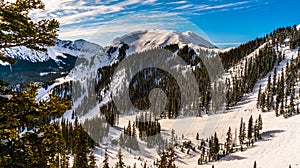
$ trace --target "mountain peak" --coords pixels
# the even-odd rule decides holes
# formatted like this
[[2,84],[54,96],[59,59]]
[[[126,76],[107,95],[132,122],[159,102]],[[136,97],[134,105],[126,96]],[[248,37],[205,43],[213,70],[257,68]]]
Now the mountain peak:
[[143,30],[132,32],[130,33],[117,38],[111,42],[110,46],[117,46],[123,43],[125,43],[129,45],[131,50],[133,50],[130,52],[139,52],[150,49],[154,48],[161,47],[171,44],[176,44],[180,45],[191,44],[202,46],[208,48],[216,48],[212,43],[190,31],[183,32],[179,32],[172,30],[168,30],[152,29],[150,30]]

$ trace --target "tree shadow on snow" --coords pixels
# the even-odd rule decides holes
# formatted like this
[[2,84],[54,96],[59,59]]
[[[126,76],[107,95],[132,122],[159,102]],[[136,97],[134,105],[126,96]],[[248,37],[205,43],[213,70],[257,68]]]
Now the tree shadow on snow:
[[281,133],[286,131],[283,130],[272,130],[264,132],[260,135],[264,138],[273,137],[277,136],[276,135],[276,134]]
[[246,157],[236,156],[238,155],[230,154],[232,155],[228,155],[220,159],[220,161],[230,161],[239,160],[246,159]]

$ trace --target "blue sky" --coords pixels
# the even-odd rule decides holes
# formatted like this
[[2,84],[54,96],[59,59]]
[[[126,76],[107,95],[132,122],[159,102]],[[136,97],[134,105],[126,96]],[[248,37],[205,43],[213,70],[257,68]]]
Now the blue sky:
[[61,25],[59,34],[59,38],[72,40],[77,39],[84,39],[105,45],[111,40],[120,35],[133,31],[145,29],[172,29],[180,31],[185,31],[190,30],[208,39],[221,47],[239,44],[264,35],[279,27],[286,26],[291,26],[295,24],[300,24],[300,1],[296,0],[287,0],[283,1],[279,0],[200,0],[196,1],[188,0],[180,0],[176,1],[164,0],[165,1],[157,0],[50,0],[44,2],[47,8],[43,11],[38,10],[30,12],[33,19],[51,18],[55,18],[60,21]]

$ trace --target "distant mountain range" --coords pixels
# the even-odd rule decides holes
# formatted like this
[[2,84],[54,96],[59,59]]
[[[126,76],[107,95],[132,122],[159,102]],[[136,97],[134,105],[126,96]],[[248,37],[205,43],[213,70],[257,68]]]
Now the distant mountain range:
[[70,70],[74,68],[77,58],[85,58],[94,55],[98,52],[106,52],[109,56],[120,55],[119,50],[120,46],[127,47],[125,55],[129,55],[136,52],[139,52],[155,48],[161,48],[167,45],[173,44],[177,44],[178,46],[182,46],[186,44],[194,45],[207,48],[217,48],[208,41],[192,32],[180,32],[169,30],[145,30],[143,31],[136,31],[117,38],[111,42],[108,46],[104,47],[81,39],[76,41],[56,40],[56,45],[52,47],[48,47],[46,52],[37,52],[22,46],[10,48],[5,51],[9,56],[18,61],[16,65],[9,65],[0,61],[0,79],[12,84],[17,84],[28,83],[29,81],[44,82],[51,81],[57,78],[64,76],[70,72]]

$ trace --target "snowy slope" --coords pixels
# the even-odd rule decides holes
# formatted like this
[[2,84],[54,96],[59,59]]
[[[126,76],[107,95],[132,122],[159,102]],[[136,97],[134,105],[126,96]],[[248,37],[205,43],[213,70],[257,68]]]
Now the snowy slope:
[[[197,165],[198,157],[189,158],[189,157],[182,158],[176,163],[180,167],[201,167],[210,168],[212,164],[216,167],[224,168],[239,167],[252,167],[255,159],[259,167],[266,168],[270,167],[275,168],[282,168],[287,167],[291,164],[292,167],[300,167],[299,153],[300,149],[300,135],[299,137],[300,130],[298,126],[300,123],[300,116],[296,116],[285,120],[282,116],[277,118],[274,112],[263,113],[256,107],[259,85],[265,88],[267,84],[268,76],[274,74],[271,71],[266,77],[256,83],[255,87],[253,92],[245,96],[241,102],[235,107],[223,114],[219,114],[212,116],[205,116],[202,118],[191,118],[179,119],[183,121],[164,120],[160,122],[164,128],[170,132],[172,128],[180,134],[183,133],[187,138],[192,140],[196,145],[195,135],[200,132],[200,137],[205,139],[211,135],[216,131],[220,140],[224,142],[226,137],[226,133],[229,126],[234,130],[239,130],[239,125],[241,117],[247,120],[252,114],[255,119],[261,113],[264,123],[263,136],[263,140],[256,143],[254,147],[242,152],[237,152],[223,158],[219,161],[205,165]],[[286,63],[298,56],[298,50],[290,50],[289,47],[284,47],[279,50],[285,50],[286,58],[276,67],[279,76],[283,68],[286,69]],[[192,123],[188,131],[183,132],[176,125],[179,123]],[[209,125],[216,128],[214,130],[208,132],[202,129]],[[219,121],[217,125],[213,125],[215,120]],[[248,56],[251,57],[253,53]]]
[[[195,144],[200,144],[195,138],[195,134],[200,133],[201,138],[205,139],[210,136],[216,131],[221,142],[225,141],[227,131],[229,126],[233,129],[233,137],[235,137],[234,130],[239,130],[240,120],[242,116],[247,121],[251,115],[256,119],[260,113],[263,119],[263,132],[262,136],[263,140],[255,143],[254,147],[250,147],[246,151],[234,153],[223,158],[221,160],[204,165],[198,165],[197,163],[199,156],[198,152],[191,155],[184,154],[178,151],[176,153],[178,157],[175,164],[180,168],[187,168],[196,167],[211,168],[213,164],[217,168],[253,167],[254,160],[257,162],[258,167],[265,168],[282,168],[290,166],[295,167],[300,167],[299,153],[300,149],[300,131],[299,127],[300,116],[297,116],[286,119],[282,117],[275,117],[275,112],[270,112],[262,113],[256,106],[259,87],[261,85],[263,89],[267,86],[268,75],[274,75],[271,71],[266,77],[256,83],[255,87],[253,92],[245,96],[239,104],[226,113],[218,114],[211,116],[184,118],[173,120],[165,119],[160,121],[163,130],[162,134],[166,137],[170,136],[171,131],[173,128],[178,136],[184,135],[185,139],[190,140]],[[154,157],[159,157],[154,149],[144,149],[140,152],[136,151],[129,153],[125,150],[124,152],[125,163],[132,165],[136,162],[138,167],[142,167],[137,157],[138,156],[143,160],[147,160],[147,163],[152,163]],[[286,55],[285,59],[280,64],[276,66],[278,77],[281,73],[282,69],[286,69],[286,63],[298,56],[298,50],[290,50],[289,47],[283,47],[278,50],[284,50]],[[132,118],[127,116],[125,117],[121,117],[119,127],[123,128],[129,120],[134,121],[134,117]],[[99,160],[98,164],[100,167],[103,159],[104,152],[101,148],[96,150],[97,156]],[[108,147],[110,155],[110,162],[112,166],[115,162],[112,160],[115,159],[116,153],[115,149]],[[121,131],[112,130],[110,135],[117,139]],[[259,50],[257,50],[246,57],[248,58],[252,57]],[[203,130],[203,128],[207,128],[212,126],[212,130]],[[244,62],[243,59],[237,66],[241,66]],[[299,96],[298,101],[299,103],[300,98]],[[265,44],[260,47],[261,49]],[[107,146],[101,147],[106,148]]]

